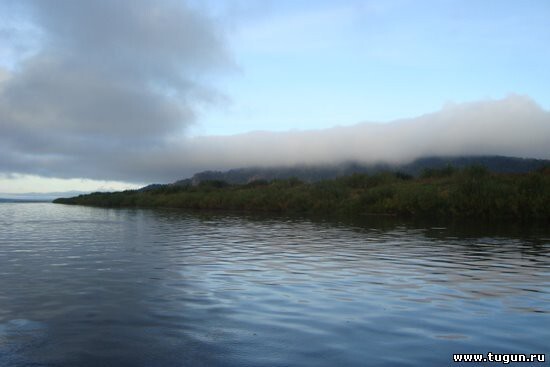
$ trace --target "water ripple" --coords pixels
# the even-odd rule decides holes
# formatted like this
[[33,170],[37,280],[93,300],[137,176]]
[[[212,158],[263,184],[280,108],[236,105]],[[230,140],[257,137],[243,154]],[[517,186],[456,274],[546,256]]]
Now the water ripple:
[[529,237],[499,235],[463,235],[450,227],[412,227],[398,223],[384,227],[351,225],[291,218],[256,218],[221,214],[203,216],[172,210],[115,210],[43,204],[0,204],[0,366],[199,366],[335,366],[451,365],[452,353],[482,353],[498,351],[504,353],[547,353],[550,336],[550,237],[544,233]]

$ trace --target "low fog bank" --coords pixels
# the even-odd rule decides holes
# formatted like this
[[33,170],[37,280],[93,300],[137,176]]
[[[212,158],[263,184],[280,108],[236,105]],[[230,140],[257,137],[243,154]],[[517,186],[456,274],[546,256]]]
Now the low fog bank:
[[172,182],[205,170],[224,170],[236,168],[336,164],[343,162],[404,164],[424,156],[454,156],[495,155],[545,159],[550,159],[550,112],[544,110],[528,97],[513,95],[504,99],[447,105],[440,111],[414,118],[385,123],[362,123],[352,126],[310,131],[272,132],[255,132],[230,136],[208,136],[191,138],[169,139],[154,145],[140,145],[140,140],[129,138],[114,149],[102,149],[102,143],[90,140],[90,145],[79,146],[78,149],[58,150],[54,144],[47,147],[49,154],[37,155],[5,154],[0,165],[0,171],[26,173],[60,177],[79,177],[137,182]]
[[341,162],[354,161],[367,164],[378,163],[401,164],[408,163],[418,158],[429,156],[457,156],[496,155],[546,159],[550,158],[550,113],[542,109],[528,97],[511,96],[501,100],[447,105],[440,111],[414,118],[401,120],[383,124],[375,123],[363,123],[347,127],[338,127],[322,130],[294,132],[258,132],[229,136],[202,137],[189,140],[179,153],[172,153],[171,161],[176,165],[182,163],[181,171],[187,174],[206,169],[227,169],[239,167],[337,164]]

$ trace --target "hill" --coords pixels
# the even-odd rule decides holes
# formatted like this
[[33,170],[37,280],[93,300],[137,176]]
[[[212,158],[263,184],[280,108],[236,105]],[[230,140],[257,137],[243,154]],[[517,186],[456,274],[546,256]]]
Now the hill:
[[[484,166],[488,171],[496,173],[527,173],[550,165],[550,160],[531,159],[497,156],[462,156],[458,157],[427,157],[418,159],[406,164],[394,165],[384,163],[372,164],[365,164],[354,162],[348,162],[338,165],[301,166],[268,168],[264,167],[234,169],[226,171],[206,171],[195,174],[193,177],[175,182],[177,186],[195,185],[205,181],[223,181],[230,184],[244,184],[260,180],[268,181],[295,178],[301,181],[309,183],[333,179],[354,174],[374,174],[386,171],[398,172],[417,177],[427,170],[443,168],[449,166],[459,169],[475,165]],[[145,189],[159,188],[158,184],[148,185]]]
[[480,165],[458,169],[447,166],[439,169],[431,168],[417,178],[403,173],[382,172],[374,174],[354,174],[333,179],[307,183],[294,178],[281,180],[258,180],[243,184],[231,184],[218,180],[203,181],[195,185],[163,185],[144,190],[132,190],[110,193],[94,193],[66,199],[55,199],[55,203],[111,207],[168,207],[194,209],[211,209],[265,211],[288,213],[359,216],[375,214],[441,218],[446,217],[474,218],[479,219],[508,218],[523,220],[541,219],[550,221],[550,167],[527,173],[492,173]]

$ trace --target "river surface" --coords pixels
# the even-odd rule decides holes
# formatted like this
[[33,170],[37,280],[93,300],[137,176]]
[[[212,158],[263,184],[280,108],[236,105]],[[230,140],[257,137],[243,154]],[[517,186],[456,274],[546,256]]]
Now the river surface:
[[524,366],[550,366],[550,232],[542,227],[432,226],[367,219],[362,223],[347,223],[295,218],[225,214],[200,214],[174,210],[107,209],[37,203],[31,204],[0,204],[0,366],[122,366],[480,366],[473,363],[453,364],[453,353],[546,353],[546,362],[517,364]]

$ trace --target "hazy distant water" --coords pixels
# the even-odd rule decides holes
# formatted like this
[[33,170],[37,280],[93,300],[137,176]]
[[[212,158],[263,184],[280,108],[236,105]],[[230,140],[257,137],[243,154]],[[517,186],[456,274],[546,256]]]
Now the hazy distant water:
[[544,231],[484,232],[439,228],[416,228],[400,225],[345,225],[292,219],[227,215],[199,215],[171,210],[114,210],[46,204],[0,204],[0,366],[435,366],[453,366],[452,353],[547,353],[546,364],[520,364],[526,366],[550,365],[550,234]]

